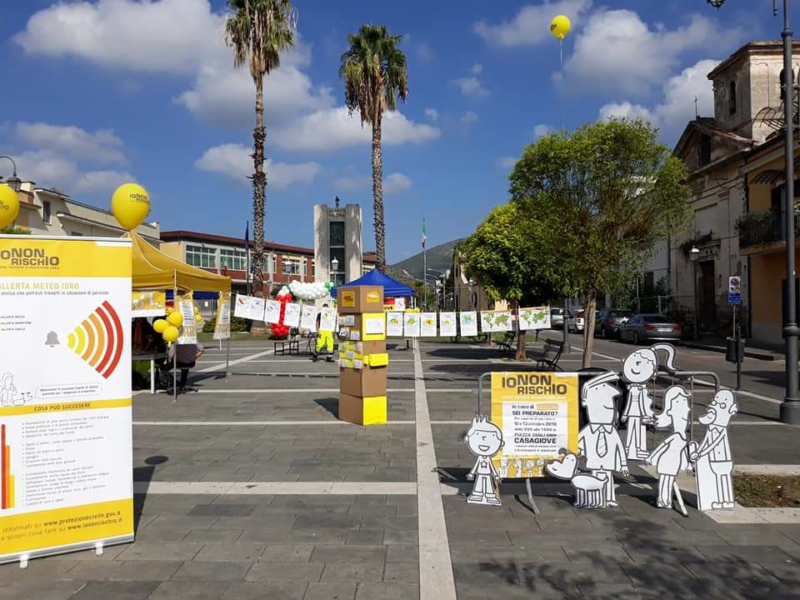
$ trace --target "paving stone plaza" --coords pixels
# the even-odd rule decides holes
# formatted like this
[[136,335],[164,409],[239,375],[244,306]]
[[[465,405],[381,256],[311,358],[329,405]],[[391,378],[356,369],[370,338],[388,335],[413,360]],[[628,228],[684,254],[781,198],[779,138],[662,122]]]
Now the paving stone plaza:
[[[388,425],[362,427],[337,421],[338,367],[330,363],[313,363],[305,356],[273,356],[271,344],[233,343],[230,377],[224,380],[225,350],[210,348],[191,376],[198,390],[177,398],[140,391],[134,398],[135,543],[106,548],[101,557],[90,551],[34,560],[24,570],[15,565],[0,566],[0,599],[153,600],[173,599],[232,600],[572,598],[713,598],[800,597],[800,520],[792,509],[737,509],[722,516],[705,516],[694,509],[693,479],[681,481],[690,516],[655,508],[655,479],[639,465],[620,484],[618,509],[575,510],[569,485],[533,483],[540,515],[530,512],[523,484],[503,485],[500,508],[467,505],[463,493],[471,488],[464,478],[475,461],[463,439],[476,408],[478,375],[490,371],[520,369],[493,349],[465,344],[420,343],[417,351],[391,347]],[[779,391],[765,374],[781,367],[765,363],[751,365],[759,374],[747,379],[732,437],[738,468],[795,473],[800,467],[796,441],[798,428],[777,423]],[[596,366],[615,369],[632,347],[598,342]],[[718,355],[682,348],[679,361],[726,370]],[[576,347],[560,363],[565,370],[578,370],[580,353]],[[709,402],[711,389],[695,386],[695,409]],[[693,439],[702,439],[703,426],[694,424]]]

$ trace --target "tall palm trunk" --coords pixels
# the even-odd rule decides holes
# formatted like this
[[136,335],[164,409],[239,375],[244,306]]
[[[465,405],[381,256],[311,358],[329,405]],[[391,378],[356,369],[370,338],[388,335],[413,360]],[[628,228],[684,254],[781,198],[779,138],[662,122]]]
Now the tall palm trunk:
[[385,228],[383,198],[383,189],[382,185],[383,175],[381,131],[382,121],[380,114],[372,125],[372,163],[374,214],[374,229],[375,233],[377,268],[385,273],[386,266],[385,245]]
[[594,334],[596,314],[596,291],[591,291],[587,296],[587,304],[585,312],[584,329],[584,351],[582,365],[584,369],[592,366],[592,357],[594,341]]
[[[263,297],[263,275],[265,259],[264,232],[264,225],[267,179],[264,170],[264,150],[266,135],[264,122],[263,81],[261,77],[254,78],[256,89],[256,101],[255,105],[256,125],[253,132],[254,150],[252,157],[254,161],[253,190],[253,233],[254,239],[253,262],[253,278],[255,294],[258,297]],[[251,327],[251,331],[258,332],[266,332],[266,327],[263,322],[254,322]]]

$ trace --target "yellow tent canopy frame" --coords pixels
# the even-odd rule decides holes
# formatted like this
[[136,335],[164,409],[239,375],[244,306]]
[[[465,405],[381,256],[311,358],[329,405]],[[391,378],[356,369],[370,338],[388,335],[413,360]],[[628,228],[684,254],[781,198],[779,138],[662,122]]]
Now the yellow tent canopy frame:
[[231,291],[231,277],[220,276],[189,265],[165,254],[144,240],[134,232],[130,232],[123,237],[129,237],[133,243],[132,290],[173,289],[209,292]]

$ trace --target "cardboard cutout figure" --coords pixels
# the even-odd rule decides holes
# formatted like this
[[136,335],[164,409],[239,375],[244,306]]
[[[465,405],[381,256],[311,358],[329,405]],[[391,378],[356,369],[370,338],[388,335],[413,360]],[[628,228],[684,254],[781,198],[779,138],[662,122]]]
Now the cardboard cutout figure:
[[700,445],[693,441],[689,446],[689,458],[695,464],[697,488],[698,510],[705,511],[716,509],[734,509],[734,501],[732,479],[733,461],[728,434],[728,427],[732,418],[739,411],[734,392],[728,389],[720,389],[715,395],[705,414],[699,418],[699,422],[708,427],[705,437]]
[[654,415],[652,406],[653,402],[646,385],[656,378],[659,365],[657,351],[664,351],[667,355],[666,368],[670,371],[675,371],[675,363],[676,351],[674,347],[668,344],[656,344],[651,347],[638,349],[630,354],[623,363],[623,377],[629,384],[628,401],[622,415],[622,422],[627,421],[627,430],[626,449],[628,460],[646,460],[648,456],[646,445],[646,426],[653,422]]
[[622,393],[611,383],[618,381],[619,377],[616,373],[608,372],[594,377],[583,385],[581,396],[581,405],[587,409],[589,424],[579,432],[579,453],[586,458],[586,467],[591,473],[593,477],[604,482],[606,504],[611,507],[618,506],[615,496],[613,473],[618,472],[625,476],[629,475],[625,450],[618,432],[614,426],[616,414],[615,399]]
[[560,479],[569,480],[576,492],[576,499],[574,506],[578,508],[607,508],[606,488],[607,480],[587,474],[577,472],[578,458],[575,454],[567,453],[561,461],[553,461],[546,465],[545,469],[551,475]]
[[686,432],[691,411],[691,395],[681,386],[672,386],[666,390],[664,398],[664,410],[656,417],[656,428],[661,429],[671,428],[673,433],[658,445],[647,459],[647,463],[656,467],[659,477],[659,482],[657,507],[671,509],[673,496],[680,497],[680,492],[675,482],[675,478],[681,470],[691,471],[687,449],[688,442]]
[[500,483],[500,477],[492,462],[492,458],[504,445],[501,429],[485,417],[479,415],[474,417],[465,438],[470,450],[477,458],[475,465],[467,476],[467,480],[475,482],[472,491],[467,500],[468,503],[492,506],[500,506],[501,502],[495,485]]

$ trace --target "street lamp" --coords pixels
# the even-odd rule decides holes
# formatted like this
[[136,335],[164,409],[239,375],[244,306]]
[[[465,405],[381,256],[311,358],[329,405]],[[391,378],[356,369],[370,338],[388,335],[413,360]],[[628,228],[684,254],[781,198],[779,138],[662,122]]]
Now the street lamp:
[[333,277],[331,278],[335,281],[334,282],[338,284],[339,283],[338,278],[338,271],[339,263],[338,259],[334,257],[331,262],[332,272]]
[[[785,380],[785,396],[780,408],[780,417],[782,422],[792,424],[800,424],[800,395],[798,395],[798,339],[800,335],[796,315],[795,233],[794,210],[794,93],[796,89],[793,72],[792,47],[792,31],[789,24],[789,15],[788,0],[783,0],[783,17],[784,21],[782,34],[784,59],[783,72],[785,139],[785,182],[784,204],[786,244],[786,311],[783,330],[786,345],[785,352],[786,375]],[[725,0],[706,0],[713,6],[720,9]],[[773,15],[778,16],[777,0],[773,0]]]
[[694,339],[699,340],[699,313],[697,291],[697,263],[700,251],[697,247],[693,245],[690,251],[690,258],[692,265],[693,287],[692,285],[693,293],[694,328]]
[[13,172],[11,177],[5,180],[8,186],[16,192],[19,192],[21,188],[21,181],[17,175],[17,170],[16,165],[14,161],[11,157],[3,155],[0,159],[5,159],[9,160],[12,164],[13,168]]

